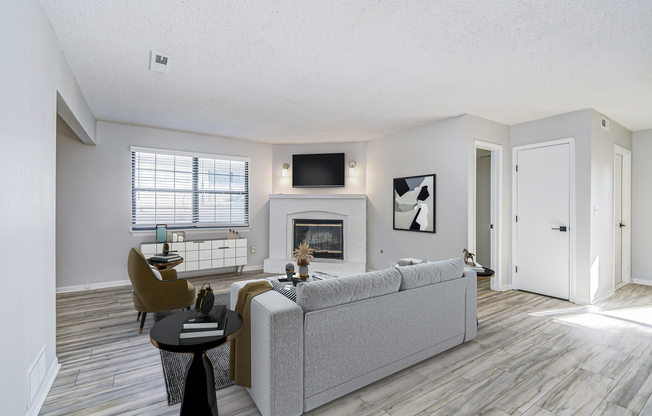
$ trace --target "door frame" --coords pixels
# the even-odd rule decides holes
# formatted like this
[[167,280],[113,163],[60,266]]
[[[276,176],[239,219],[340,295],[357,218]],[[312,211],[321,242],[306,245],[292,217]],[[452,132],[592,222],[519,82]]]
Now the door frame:
[[576,256],[576,214],[575,167],[575,137],[541,142],[531,144],[512,147],[512,167],[511,171],[512,183],[512,202],[511,206],[512,240],[512,260],[510,270],[511,285],[514,289],[518,289],[518,280],[516,270],[518,263],[518,240],[516,216],[517,210],[518,193],[516,167],[518,151],[536,148],[546,147],[564,144],[569,144],[570,180],[569,189],[569,238],[570,242],[569,247],[569,302],[575,302],[576,272],[575,274]]
[[476,253],[476,244],[477,240],[476,231],[476,196],[477,186],[476,182],[477,166],[477,149],[487,150],[491,152],[491,212],[490,214],[491,222],[494,226],[491,238],[491,259],[492,265],[495,275],[490,280],[490,289],[496,291],[500,291],[503,289],[501,284],[502,268],[501,219],[502,213],[503,149],[503,145],[477,140],[474,140],[473,155],[473,173],[472,180],[473,186],[471,199],[472,213],[469,218],[469,229],[468,233],[469,241],[468,245],[471,252]]
[[[628,203],[627,209],[622,211],[623,217],[627,222],[623,232],[622,241],[628,241],[627,250],[623,247],[621,259],[621,280],[625,283],[632,283],[631,272],[631,236],[632,232],[631,223],[631,208],[632,194],[631,190],[632,174],[632,151],[614,144],[614,149],[612,194],[613,198],[612,217],[612,231],[615,224],[615,204],[616,200],[615,195],[615,161],[616,155],[622,156],[622,185],[621,189],[622,195],[622,200],[627,199]],[[616,256],[615,239],[615,234],[612,238],[613,263],[613,285],[612,289],[615,289],[615,260]]]

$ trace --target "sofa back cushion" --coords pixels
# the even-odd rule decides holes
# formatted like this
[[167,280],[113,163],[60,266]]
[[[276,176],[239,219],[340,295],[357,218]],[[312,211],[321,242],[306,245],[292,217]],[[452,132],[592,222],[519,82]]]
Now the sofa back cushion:
[[458,278],[462,276],[464,267],[464,262],[460,259],[451,259],[446,260],[397,268],[402,276],[400,287],[400,291],[412,289],[433,284]]
[[385,270],[341,277],[336,279],[332,279],[303,283],[299,283],[296,288],[297,295],[296,302],[307,312],[317,310],[397,292],[401,283],[401,273],[393,267]]

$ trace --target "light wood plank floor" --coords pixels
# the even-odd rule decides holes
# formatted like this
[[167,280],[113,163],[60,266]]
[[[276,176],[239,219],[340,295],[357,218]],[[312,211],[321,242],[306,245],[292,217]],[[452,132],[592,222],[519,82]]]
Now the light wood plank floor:
[[[564,301],[519,291],[491,292],[486,281],[478,284],[479,331],[476,339],[413,366],[312,411],[308,415],[361,415],[377,416],[426,415],[515,415],[532,416],[561,415],[652,415],[652,287],[629,285],[622,288],[611,298],[591,308],[581,307]],[[158,350],[150,343],[148,334],[154,319],[148,319],[144,333],[139,335],[129,286],[57,295],[57,354],[62,367],[42,409],[40,415],[178,415],[180,405],[168,406]],[[245,389],[234,386],[217,392],[221,415],[260,415]],[[220,291],[227,292],[230,282],[266,276],[247,273],[243,276],[229,276],[191,279],[196,285],[208,281]]]

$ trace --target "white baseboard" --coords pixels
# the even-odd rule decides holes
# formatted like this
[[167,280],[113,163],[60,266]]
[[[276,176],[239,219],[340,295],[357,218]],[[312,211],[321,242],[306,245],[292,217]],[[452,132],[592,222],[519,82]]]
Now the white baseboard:
[[[131,280],[118,280],[120,281],[115,281],[96,283],[92,283],[88,285],[78,285],[59,287],[56,288],[56,293],[64,293],[80,291],[125,286],[131,286]],[[206,270],[197,270],[199,271],[185,272],[179,272],[180,278],[189,277],[195,277],[210,274],[222,274],[220,273],[207,273]],[[263,271],[263,265],[252,265],[250,266],[245,266],[243,271]],[[236,269],[234,270],[221,273],[233,273]]]
[[636,284],[644,285],[648,286],[652,286],[652,281],[643,279],[632,279],[633,283]]
[[243,271],[261,271],[265,268],[264,267],[263,265],[253,265],[249,266],[245,266],[243,269]]
[[49,369],[36,397],[35,398],[31,406],[28,410],[25,416],[37,416],[39,413],[55,380],[61,366],[58,362],[58,359],[55,357],[54,361]]
[[576,295],[574,302],[575,304],[584,305],[592,305],[592,303],[590,299],[588,298],[577,296]]
[[595,297],[597,298],[593,300],[593,304],[600,302],[609,298],[615,294],[615,291],[612,289],[605,293],[606,294],[599,296],[601,297]]
[[515,288],[510,284],[506,284],[501,286],[500,291],[514,290]]
[[78,285],[59,287],[56,288],[56,293],[62,293],[73,292],[77,291],[90,290],[114,287],[125,286],[131,285],[131,280],[120,280],[118,281],[103,282],[97,283],[93,283],[86,285]]

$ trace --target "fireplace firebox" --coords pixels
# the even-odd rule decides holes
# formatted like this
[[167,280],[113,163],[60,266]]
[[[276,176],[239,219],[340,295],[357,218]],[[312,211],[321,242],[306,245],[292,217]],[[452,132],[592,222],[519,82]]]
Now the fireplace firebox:
[[294,237],[294,249],[297,249],[300,243],[306,243],[314,250],[314,258],[335,259],[344,260],[343,224],[343,220],[293,219]]

